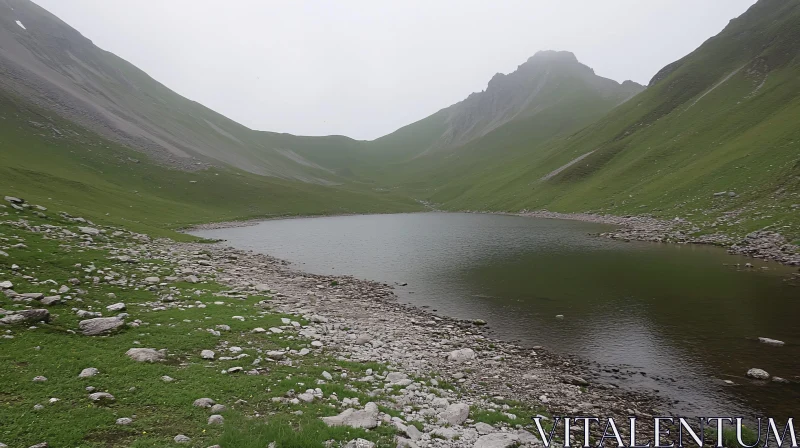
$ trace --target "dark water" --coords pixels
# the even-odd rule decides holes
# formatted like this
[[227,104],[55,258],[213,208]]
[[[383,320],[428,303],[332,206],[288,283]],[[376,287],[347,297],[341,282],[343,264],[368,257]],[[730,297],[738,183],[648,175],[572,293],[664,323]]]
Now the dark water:
[[[401,301],[434,309],[440,314],[487,321],[495,336],[578,356],[610,367],[596,372],[605,380],[623,387],[653,390],[678,402],[673,409],[689,415],[761,414],[785,419],[800,409],[800,288],[786,281],[791,269],[780,265],[731,256],[719,248],[613,241],[589,235],[607,230],[609,226],[573,221],[536,219],[494,215],[425,213],[417,214],[351,216],[267,221],[256,226],[195,232],[205,237],[226,239],[232,246],[265,253],[291,261],[308,272],[347,275],[392,283],[409,283],[396,289]],[[795,384],[757,383],[743,376],[753,366],[790,380]],[[784,347],[767,346],[756,341],[761,336],[784,340]],[[757,269],[736,268],[750,261]],[[723,384],[724,379],[735,381],[736,387]]]

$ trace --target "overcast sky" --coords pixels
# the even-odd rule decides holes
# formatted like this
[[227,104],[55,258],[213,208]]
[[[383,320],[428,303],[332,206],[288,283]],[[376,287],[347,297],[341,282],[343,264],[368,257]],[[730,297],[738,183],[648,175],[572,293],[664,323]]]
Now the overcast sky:
[[172,89],[254,129],[309,135],[341,134],[360,139],[373,139],[419,119],[485,88],[490,78],[497,72],[509,73],[538,50],[569,50],[599,75],[621,81],[629,79],[645,84],[663,66],[689,53],[753,4],[755,0],[343,0],[331,1],[271,0],[34,0],[93,40],[95,44],[126,59]]

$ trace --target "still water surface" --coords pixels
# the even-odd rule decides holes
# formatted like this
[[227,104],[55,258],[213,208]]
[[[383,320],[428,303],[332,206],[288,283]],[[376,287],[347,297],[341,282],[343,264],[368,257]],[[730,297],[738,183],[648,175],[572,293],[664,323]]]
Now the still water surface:
[[[429,308],[453,317],[486,320],[495,337],[547,348],[601,364],[596,370],[597,378],[623,387],[653,390],[677,402],[672,409],[688,415],[760,414],[785,418],[800,410],[800,288],[787,282],[790,267],[732,256],[720,248],[616,241],[592,236],[611,227],[575,221],[536,219],[501,215],[421,213],[417,214],[368,215],[267,221],[250,227],[197,231],[196,235],[223,239],[236,248],[253,250],[291,261],[300,269],[313,273],[347,275],[390,283],[408,283],[395,289],[401,302]],[[759,384],[743,377],[753,366],[790,380],[795,384]],[[784,340],[784,347],[770,347],[756,341],[761,336]],[[737,268],[750,261],[757,269]],[[725,379],[735,381],[736,386],[725,385]]]

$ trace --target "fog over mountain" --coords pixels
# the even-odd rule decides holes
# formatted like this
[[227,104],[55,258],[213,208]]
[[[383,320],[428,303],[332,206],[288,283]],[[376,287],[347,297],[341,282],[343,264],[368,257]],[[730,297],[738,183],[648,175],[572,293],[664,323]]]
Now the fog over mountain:
[[171,0],[167,2],[124,0],[35,0],[39,4],[71,25],[99,46],[127,60],[177,92],[251,128],[304,135],[340,134],[359,139],[375,139],[485,89],[495,72],[508,73],[539,50],[568,50],[599,75],[621,82],[630,79],[644,85],[662,67],[695,49],[708,37],[719,32],[730,19],[743,13],[754,0],[654,0],[644,5],[636,0],[578,1],[509,1],[500,3],[447,0],[432,2],[417,0],[390,3],[355,0],[332,3],[304,1],[291,2]]

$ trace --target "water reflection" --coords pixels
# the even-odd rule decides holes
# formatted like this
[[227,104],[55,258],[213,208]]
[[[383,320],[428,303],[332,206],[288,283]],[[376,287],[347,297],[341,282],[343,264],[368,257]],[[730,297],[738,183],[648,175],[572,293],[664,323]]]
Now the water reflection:
[[[752,262],[711,247],[627,243],[592,237],[607,226],[571,221],[543,220],[494,215],[424,213],[420,214],[357,216],[270,221],[251,227],[198,232],[204,236],[227,239],[235,247],[255,250],[295,262],[299,268],[315,273],[344,274],[391,283],[409,283],[396,289],[401,301],[421,306],[425,305],[454,317],[486,320],[497,336],[576,355],[606,365],[617,365],[620,372],[598,370],[598,375],[621,386],[654,390],[680,401],[677,408],[687,414],[725,414],[745,408],[783,418],[795,411],[800,392],[799,384],[759,386],[742,377],[749,367],[760,367],[775,375],[797,380],[800,373],[800,330],[796,324],[800,313],[800,291],[781,280],[789,270],[773,264],[767,271],[737,269],[734,265]],[[767,347],[755,341],[760,335],[787,341],[785,347]],[[722,379],[732,379],[739,386],[725,386]]]

